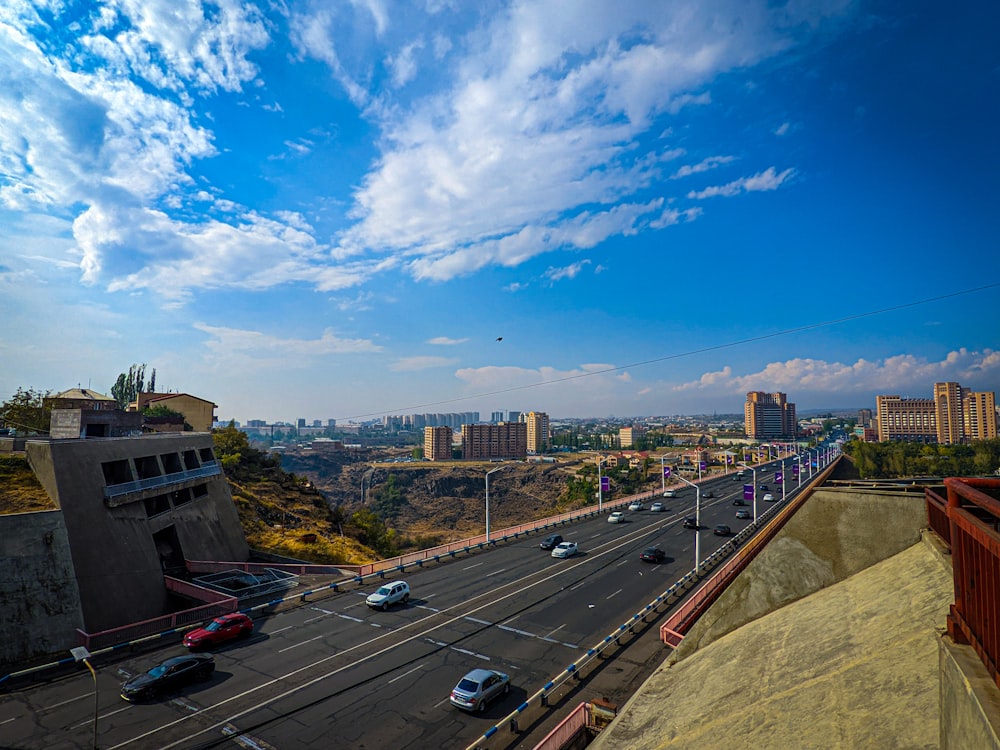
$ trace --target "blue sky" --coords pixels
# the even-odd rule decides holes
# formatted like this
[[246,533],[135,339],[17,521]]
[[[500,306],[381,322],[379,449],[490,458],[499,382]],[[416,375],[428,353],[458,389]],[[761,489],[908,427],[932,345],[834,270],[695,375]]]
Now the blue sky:
[[873,407],[877,392],[929,397],[934,381],[956,380],[977,390],[1000,390],[1000,212],[996,207],[1000,120],[1000,7],[995,3],[800,1],[476,2],[119,0],[105,3],[7,0],[0,13],[0,399],[22,387],[56,391],[81,385],[106,393],[133,362],[156,369],[158,387],[214,400],[221,419],[346,419],[430,411],[542,410],[555,417],[739,412],[748,390],[783,391],[803,409]]

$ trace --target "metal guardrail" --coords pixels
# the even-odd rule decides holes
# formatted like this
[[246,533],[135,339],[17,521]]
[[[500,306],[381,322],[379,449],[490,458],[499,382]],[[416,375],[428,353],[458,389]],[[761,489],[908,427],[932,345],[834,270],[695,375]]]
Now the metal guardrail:
[[[1000,579],[1000,499],[1000,479],[982,478],[949,478],[944,481],[947,492],[947,512],[954,579],[955,600],[947,618],[948,633],[956,643],[969,644],[979,655],[996,685],[1000,687]],[[934,499],[928,497],[929,512]]]
[[222,471],[220,466],[217,462],[207,463],[198,468],[174,473],[116,484],[105,486],[104,491],[105,500],[112,498],[167,486],[187,480],[219,475]]

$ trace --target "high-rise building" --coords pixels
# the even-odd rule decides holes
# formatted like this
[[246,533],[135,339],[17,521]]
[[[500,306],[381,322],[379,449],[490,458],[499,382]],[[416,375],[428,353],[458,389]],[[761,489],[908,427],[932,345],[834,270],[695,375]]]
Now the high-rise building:
[[527,423],[502,422],[498,424],[462,424],[462,443],[463,459],[523,459],[527,454]]
[[789,402],[785,393],[777,392],[771,394],[759,391],[747,393],[745,405],[745,432],[748,437],[754,439],[795,438],[797,433],[797,423],[794,404]]
[[493,411],[491,414],[491,423],[498,423],[504,421],[504,411]]
[[873,417],[873,413],[871,409],[864,408],[858,410],[858,427],[871,427]]
[[549,447],[549,416],[545,413],[532,411],[526,414],[522,414],[521,419],[527,426],[527,451],[530,453],[543,453]]
[[453,431],[451,427],[445,426],[424,427],[424,458],[431,461],[442,460],[448,460],[452,458]]
[[934,384],[933,399],[903,399],[898,396],[877,396],[878,422],[878,436],[880,441],[895,440],[906,440],[949,445],[998,437],[998,423],[994,392],[974,392],[956,382],[939,382]]

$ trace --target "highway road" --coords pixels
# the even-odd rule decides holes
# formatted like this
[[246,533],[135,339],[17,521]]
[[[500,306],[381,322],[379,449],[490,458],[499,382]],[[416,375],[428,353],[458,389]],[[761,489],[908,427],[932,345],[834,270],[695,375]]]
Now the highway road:
[[[686,485],[661,513],[629,512],[625,524],[608,524],[605,515],[561,527],[558,533],[581,546],[579,556],[556,560],[537,546],[547,531],[404,573],[413,593],[409,602],[384,612],[369,610],[363,599],[378,586],[373,583],[258,619],[253,637],[215,650],[215,677],[148,704],[130,704],[118,697],[122,681],[168,656],[184,653],[180,644],[98,665],[98,744],[103,750],[240,746],[247,748],[464,748],[694,566],[694,531],[682,528],[683,517],[694,514],[695,491]],[[91,748],[95,704],[92,677],[85,672],[0,697],[0,748]],[[458,710],[447,701],[451,689],[467,670],[482,667],[510,674],[512,693],[475,715]],[[710,531],[717,523],[727,523],[736,532],[749,522],[736,519],[733,499],[742,495],[742,483],[725,476],[702,485],[716,497],[701,500],[701,556],[706,557],[726,540]],[[662,565],[639,562],[639,551],[655,544],[669,555]],[[776,498],[772,469],[758,469],[758,483],[768,483]]]

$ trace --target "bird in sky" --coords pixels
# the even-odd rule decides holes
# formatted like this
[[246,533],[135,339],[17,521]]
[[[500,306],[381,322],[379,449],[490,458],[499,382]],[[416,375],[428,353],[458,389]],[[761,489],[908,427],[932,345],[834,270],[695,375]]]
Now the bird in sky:
[[502,335],[501,337],[497,337],[496,341],[499,342],[501,342],[503,339]]

